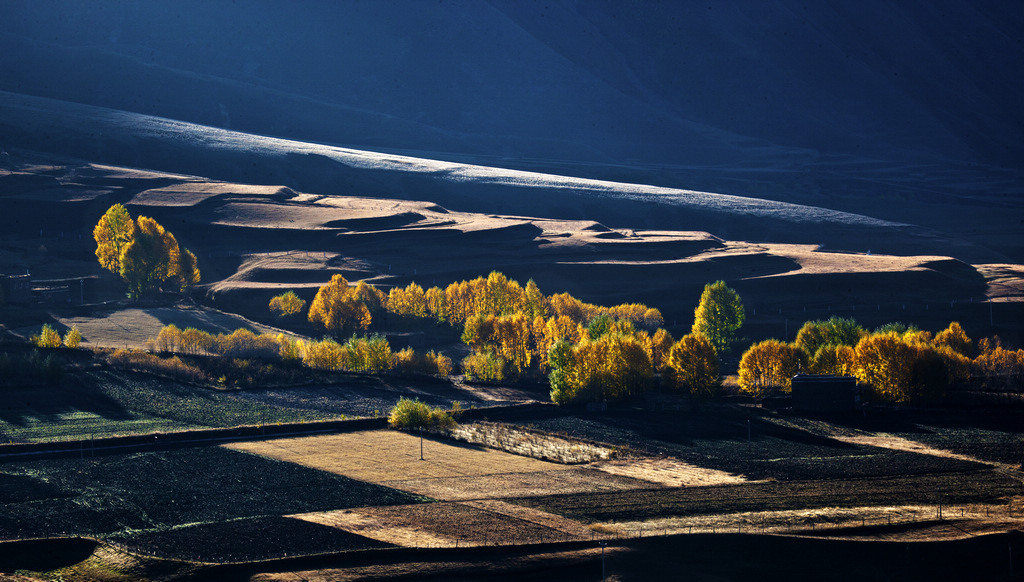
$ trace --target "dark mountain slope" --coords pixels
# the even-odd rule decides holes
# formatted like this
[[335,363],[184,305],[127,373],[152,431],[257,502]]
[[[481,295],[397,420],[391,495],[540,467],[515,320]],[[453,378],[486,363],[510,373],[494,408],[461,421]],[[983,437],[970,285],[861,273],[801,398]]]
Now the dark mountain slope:
[[[171,2],[111,0],[9,0],[0,19],[0,90],[165,117],[235,130],[495,166],[766,198],[917,224],[985,244],[1004,257],[1020,257],[1024,191],[1024,75],[1024,9],[1020,3],[989,0],[872,1],[852,3],[754,2],[713,3],[598,0],[583,2],[452,1],[326,2],[287,3],[253,0],[241,4],[192,0]],[[595,203],[568,205],[573,215],[597,219]],[[0,135],[0,148],[30,147],[9,133]],[[305,159],[295,170],[318,171],[315,163]],[[197,168],[175,170],[204,174],[202,158]],[[492,211],[518,211],[506,204]],[[480,202],[479,191],[464,194]]]
[[[2,89],[264,133],[353,144],[531,157],[556,157],[604,161],[619,159],[678,164],[736,163],[756,150],[759,140],[794,148],[888,159],[943,159],[1018,167],[1024,142],[1024,114],[1017,104],[1024,91],[1020,3],[953,0],[910,2],[806,3],[793,1],[728,3],[591,1],[585,2],[320,2],[296,4],[254,0],[241,5],[193,0],[153,2],[10,1],[0,27],[5,44]],[[399,132],[389,144],[366,140],[355,121],[347,132],[343,118],[366,120],[381,115]],[[315,102],[335,119],[311,120],[293,106],[305,99]],[[232,92],[244,92],[251,101],[243,104]]]

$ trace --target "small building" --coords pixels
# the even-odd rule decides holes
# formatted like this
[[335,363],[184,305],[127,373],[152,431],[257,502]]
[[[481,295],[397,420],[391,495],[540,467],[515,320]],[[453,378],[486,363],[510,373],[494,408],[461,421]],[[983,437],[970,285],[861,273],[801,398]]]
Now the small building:
[[815,375],[801,374],[792,378],[792,406],[794,410],[803,411],[833,412],[854,411],[859,410],[861,405],[861,393],[856,376]]

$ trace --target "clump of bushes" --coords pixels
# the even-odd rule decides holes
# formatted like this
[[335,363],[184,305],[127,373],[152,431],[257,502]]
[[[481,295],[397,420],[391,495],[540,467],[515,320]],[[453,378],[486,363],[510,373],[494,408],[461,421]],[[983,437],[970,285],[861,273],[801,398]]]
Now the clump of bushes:
[[108,357],[108,362],[113,366],[120,369],[155,373],[167,376],[180,381],[196,383],[204,383],[209,381],[208,377],[199,367],[186,363],[176,356],[165,359],[141,350],[131,349],[118,349]]
[[461,364],[464,373],[468,379],[489,382],[504,382],[508,377],[507,363],[502,357],[497,355],[490,351],[479,351],[471,354],[462,360]]
[[77,327],[73,327],[66,332],[63,339],[57,331],[48,324],[44,324],[39,335],[34,335],[30,337],[30,343],[35,346],[41,348],[53,349],[62,347],[62,346],[73,349],[77,349],[80,345],[82,337]]
[[[423,428],[437,430],[449,430],[458,425],[452,413],[439,407],[432,408],[417,399],[410,399],[402,397],[390,411],[388,420],[390,427],[398,429],[408,429]],[[453,411],[457,412],[458,408],[453,406]]]
[[451,359],[432,350],[422,354],[417,353],[411,348],[407,347],[393,355],[393,368],[403,374],[418,374],[439,376],[443,377],[452,374],[453,364]]

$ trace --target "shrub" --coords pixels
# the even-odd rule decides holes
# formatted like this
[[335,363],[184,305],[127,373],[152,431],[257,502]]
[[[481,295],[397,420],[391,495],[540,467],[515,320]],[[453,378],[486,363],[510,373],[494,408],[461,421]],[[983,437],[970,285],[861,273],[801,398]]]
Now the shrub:
[[413,400],[402,397],[390,411],[388,421],[391,427],[399,429],[405,429],[424,428],[440,430],[446,430],[456,427],[456,422],[450,413],[438,407],[432,409],[426,404],[417,399]]
[[302,313],[305,309],[306,305],[306,301],[298,297],[293,290],[276,296],[271,299],[269,303],[269,308],[272,313],[279,318],[293,316]]
[[108,361],[112,366],[123,369],[155,373],[165,375],[181,381],[197,383],[204,383],[208,381],[207,376],[197,367],[186,363],[176,356],[164,360],[158,356],[134,349],[128,350],[119,349],[108,357]]
[[67,331],[63,339],[63,343],[66,348],[77,349],[80,345],[82,337],[77,327],[73,327]]
[[503,382],[506,378],[506,362],[501,357],[496,355],[493,352],[487,351],[485,352],[476,352],[468,356],[462,360],[462,369],[468,379],[477,380],[495,382]]
[[31,337],[30,340],[36,347],[45,348],[59,348],[62,344],[61,336],[49,324],[44,324],[41,331],[40,335]]

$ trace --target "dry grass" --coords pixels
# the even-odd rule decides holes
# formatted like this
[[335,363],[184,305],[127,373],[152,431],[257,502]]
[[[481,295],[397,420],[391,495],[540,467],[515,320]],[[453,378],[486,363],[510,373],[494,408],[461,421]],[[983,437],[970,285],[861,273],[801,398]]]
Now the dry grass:
[[[947,506],[942,509],[941,519],[938,506],[909,504],[880,507],[845,507],[763,512],[743,512],[708,515],[671,517],[645,520],[605,522],[591,526],[595,530],[611,536],[636,537],[640,535],[666,535],[696,533],[763,533],[809,535],[824,537],[842,536],[847,539],[916,541],[933,541],[941,539],[961,539],[985,533],[1004,532],[1024,526],[1024,517],[1007,515],[1007,506],[978,504]],[[938,521],[947,523],[922,527],[918,525]]]
[[[353,509],[347,512],[328,512],[290,516],[341,529],[380,541],[405,546],[454,546],[457,542],[469,545],[509,544],[535,543],[567,538],[566,533],[526,518],[533,514],[494,511],[487,507],[458,503],[439,503]],[[540,521],[563,524],[566,520],[558,521],[557,516],[541,517]],[[585,532],[583,526],[573,525],[574,534]]]
[[571,467],[484,448],[454,445],[432,438],[423,438],[424,460],[420,461],[420,440],[417,436],[396,431],[382,430],[256,442],[234,443],[225,446],[334,473],[369,482],[391,484],[397,482],[504,474],[526,474],[565,471]]
[[595,463],[589,466],[611,474],[630,477],[669,487],[690,487],[748,482],[746,478],[723,471],[695,466],[673,458],[632,458],[620,460],[614,460]]
[[135,195],[129,204],[139,206],[194,206],[211,198],[226,195],[240,195],[257,197],[266,196],[288,196],[288,190],[280,186],[256,185],[248,185],[210,181],[187,181],[168,186],[145,190]]
[[564,468],[550,471],[522,472],[510,472],[464,477],[384,481],[380,483],[390,487],[439,499],[458,500],[501,499],[516,497],[528,497],[565,494],[584,494],[597,492],[622,491],[656,488],[656,484],[624,476],[618,476],[587,468],[570,468],[559,466]]
[[970,456],[956,453],[947,450],[935,448],[922,443],[896,436],[883,434],[876,435],[832,436],[837,440],[853,444],[870,446],[900,451],[911,452],[933,456],[993,465],[997,464]]
[[173,324],[182,329],[193,327],[212,333],[229,333],[239,328],[248,328],[257,333],[269,333],[278,331],[273,328],[255,323],[242,317],[207,308],[187,308],[164,307],[160,308],[128,308],[93,316],[60,317],[59,322],[68,328],[77,327],[83,335],[82,347],[142,348],[148,339],[155,338],[164,326]]

